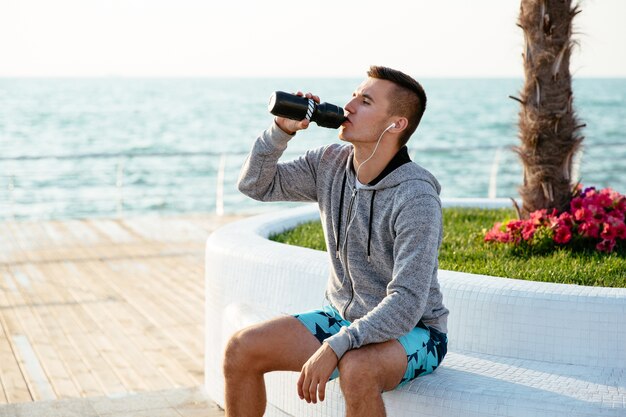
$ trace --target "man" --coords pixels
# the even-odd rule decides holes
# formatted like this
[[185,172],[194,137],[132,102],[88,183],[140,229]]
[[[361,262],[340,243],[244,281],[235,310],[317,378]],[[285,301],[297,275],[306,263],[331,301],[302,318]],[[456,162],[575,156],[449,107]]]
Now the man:
[[[358,87],[345,107],[347,120],[341,125],[339,137],[349,145],[333,144],[309,151],[297,160],[281,163],[277,162],[297,131],[308,127],[309,122],[275,118],[273,125],[258,138],[242,170],[238,188],[250,197],[264,201],[318,201],[332,268],[326,290],[327,305],[320,310],[275,319],[240,331],[231,338],[226,349],[224,362],[226,416],[263,416],[266,402],[263,374],[277,370],[300,371],[297,389],[300,398],[313,403],[324,400],[326,381],[338,376],[349,416],[385,416],[381,393],[405,384],[416,377],[431,372],[439,365],[447,350],[446,323],[448,311],[443,305],[437,277],[438,251],[442,236],[442,221],[438,182],[430,173],[411,161],[405,144],[418,126],[426,105],[426,96],[420,84],[404,73],[385,67],[371,67],[366,80]],[[319,102],[319,98],[307,92],[306,97]]]

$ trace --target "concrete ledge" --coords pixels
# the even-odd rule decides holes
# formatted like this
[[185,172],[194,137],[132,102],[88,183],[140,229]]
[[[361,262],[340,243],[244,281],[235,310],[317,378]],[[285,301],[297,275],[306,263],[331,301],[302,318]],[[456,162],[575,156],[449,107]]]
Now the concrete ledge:
[[[515,280],[440,270],[440,281],[446,306],[450,309],[449,328],[449,352],[441,367],[433,374],[419,378],[403,388],[384,395],[389,416],[622,416],[626,414],[626,289],[598,288]],[[214,400],[223,405],[223,380],[221,370],[223,346],[233,332],[250,324],[281,314],[288,314],[321,306],[329,266],[327,253],[270,242],[266,237],[319,217],[316,205],[254,217],[229,224],[215,232],[207,242],[206,265],[206,389]],[[276,373],[267,377],[269,407],[266,415],[317,416],[343,415],[343,402],[337,382],[328,384],[327,402],[311,406],[299,400],[294,388],[298,376],[294,373]],[[447,201],[443,204],[488,207],[510,205],[509,201],[474,200]]]

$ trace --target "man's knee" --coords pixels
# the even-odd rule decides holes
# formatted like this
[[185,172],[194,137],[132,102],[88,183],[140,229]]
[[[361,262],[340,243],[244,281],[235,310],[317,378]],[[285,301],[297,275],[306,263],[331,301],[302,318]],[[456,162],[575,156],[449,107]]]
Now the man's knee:
[[381,392],[380,385],[379,376],[376,371],[374,358],[364,351],[358,349],[349,351],[343,356],[338,365],[340,385],[345,395],[375,389]]
[[243,371],[250,371],[254,366],[255,356],[255,351],[254,347],[257,343],[257,339],[254,330],[247,328],[235,333],[229,340],[226,346],[223,364],[225,377]]

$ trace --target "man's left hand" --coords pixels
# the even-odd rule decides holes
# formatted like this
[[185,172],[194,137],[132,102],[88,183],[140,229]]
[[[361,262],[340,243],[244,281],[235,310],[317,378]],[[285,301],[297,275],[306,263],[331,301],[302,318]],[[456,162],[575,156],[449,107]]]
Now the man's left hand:
[[301,399],[305,400],[309,403],[317,403],[317,397],[320,401],[324,401],[326,384],[332,374],[338,363],[337,355],[327,343],[323,343],[321,347],[315,352],[303,366],[298,383],[298,393]]

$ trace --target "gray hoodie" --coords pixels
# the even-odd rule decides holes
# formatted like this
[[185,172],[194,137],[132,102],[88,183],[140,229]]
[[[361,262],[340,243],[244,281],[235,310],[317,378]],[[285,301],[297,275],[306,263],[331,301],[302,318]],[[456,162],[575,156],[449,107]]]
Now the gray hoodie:
[[256,141],[242,169],[238,184],[240,192],[260,201],[303,201],[318,202],[327,246],[332,266],[326,290],[327,300],[352,324],[325,340],[340,359],[349,349],[398,338],[413,329],[419,321],[446,334],[448,310],[444,307],[437,277],[438,251],[442,237],[442,216],[439,196],[440,186],[433,175],[413,162],[404,163],[373,184],[356,189],[353,165],[353,146],[333,144],[309,151],[299,158],[288,162],[278,162],[292,136],[284,132],[274,122]]

